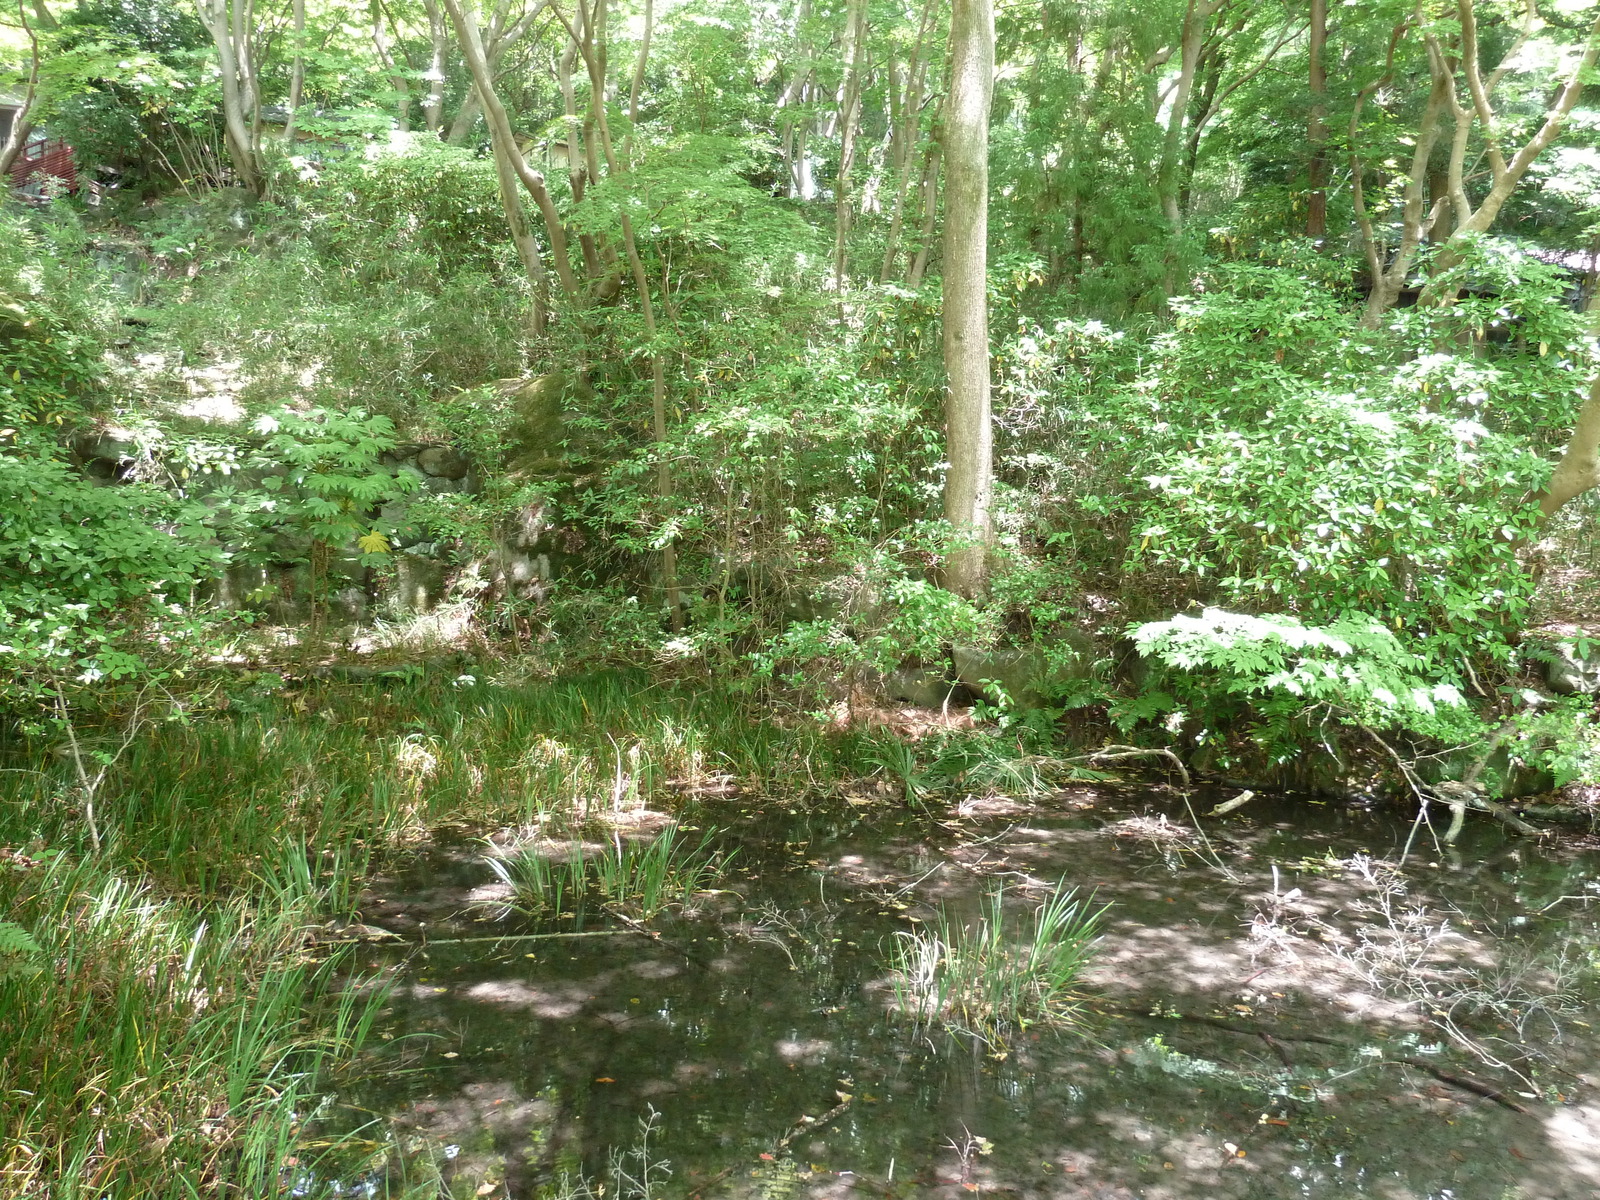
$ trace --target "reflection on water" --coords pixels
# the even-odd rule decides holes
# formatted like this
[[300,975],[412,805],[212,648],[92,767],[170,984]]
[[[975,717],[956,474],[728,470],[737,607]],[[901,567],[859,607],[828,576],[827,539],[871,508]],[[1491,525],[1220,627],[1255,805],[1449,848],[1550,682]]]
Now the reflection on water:
[[[1111,823],[1148,810],[1190,823],[1169,795],[1065,796],[1022,813],[934,823],[866,809],[769,815],[719,807],[701,814],[738,853],[727,889],[692,918],[653,922],[657,939],[590,917],[581,937],[486,940],[491,934],[574,933],[571,920],[539,926],[465,907],[467,893],[492,879],[471,846],[439,846],[374,895],[363,917],[431,945],[364,951],[362,964],[391,967],[397,982],[368,1071],[340,1097],[351,1109],[391,1117],[405,1142],[442,1161],[456,1195],[535,1197],[563,1173],[598,1176],[653,1123],[652,1153],[673,1172],[656,1195],[695,1196],[1329,1197],[1587,1200],[1600,1193],[1600,1106],[1587,1075],[1595,1050],[1588,986],[1599,856],[1503,841],[1495,828],[1474,829],[1453,863],[1417,853],[1387,891],[1346,864],[1352,855],[1397,858],[1408,829],[1366,812],[1257,799],[1246,817],[1203,821],[1209,841],[1116,836]],[[1001,880],[1024,905],[1028,881],[1062,878],[1114,904],[1091,980],[1093,1022],[1076,1035],[1029,1029],[999,1048],[911,1030],[888,1013],[884,962],[890,940],[943,905],[959,910]],[[382,1172],[362,1182],[383,1194]]]

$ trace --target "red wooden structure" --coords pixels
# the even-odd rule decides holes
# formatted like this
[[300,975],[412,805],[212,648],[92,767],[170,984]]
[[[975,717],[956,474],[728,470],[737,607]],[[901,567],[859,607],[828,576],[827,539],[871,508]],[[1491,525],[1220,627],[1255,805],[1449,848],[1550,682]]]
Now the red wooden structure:
[[41,138],[29,142],[15,161],[10,172],[10,182],[14,189],[23,190],[48,178],[56,180],[63,184],[68,192],[77,192],[79,183],[72,148],[61,138]]

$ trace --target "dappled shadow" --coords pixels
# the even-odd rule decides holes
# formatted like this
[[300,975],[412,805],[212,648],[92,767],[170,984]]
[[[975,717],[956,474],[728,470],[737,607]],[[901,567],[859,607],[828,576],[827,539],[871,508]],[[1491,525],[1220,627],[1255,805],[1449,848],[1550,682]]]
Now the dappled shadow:
[[[1087,815],[1078,801],[948,820],[866,823],[850,812],[748,819],[726,837],[739,851],[720,919],[668,921],[643,934],[430,946],[385,1015],[385,1033],[431,1030],[436,1038],[405,1050],[419,1071],[370,1081],[354,1093],[371,1109],[404,1113],[419,1135],[461,1146],[453,1162],[473,1180],[503,1179],[521,1196],[562,1162],[599,1170],[611,1150],[635,1145],[641,1116],[659,1113],[658,1153],[673,1163],[675,1196],[972,1196],[1163,1200],[1378,1197],[1495,1200],[1517,1185],[1543,1200],[1589,1200],[1600,1186],[1600,1112],[1586,1083],[1566,1075],[1578,1102],[1565,1106],[1519,1095],[1520,1082],[1448,1047],[1415,997],[1381,986],[1352,931],[1374,917],[1372,885],[1330,858],[1404,835],[1362,816],[1296,829],[1271,819],[1201,823],[1208,836],[1174,847],[1112,831],[1143,806],[1120,804]],[[1003,1050],[908,1028],[886,1009],[884,953],[897,934],[944,911],[961,920],[987,889],[1003,885],[1020,916],[1057,879],[1111,903],[1098,956],[1085,980],[1090,1023],[1083,1036],[1024,1030]],[[1583,887],[1587,860],[1548,870],[1523,847],[1457,875],[1419,863],[1407,895],[1449,913],[1450,932],[1426,945],[1421,978],[1497,968],[1528,904]],[[1582,1071],[1593,1050],[1566,1027],[1557,1065]],[[472,930],[535,934],[546,928],[513,916]],[[1503,1105],[1469,1090],[1462,1078],[1503,1089]],[[447,909],[436,878],[427,879],[432,911]],[[842,1105],[843,1112],[814,1130],[805,1124]]]

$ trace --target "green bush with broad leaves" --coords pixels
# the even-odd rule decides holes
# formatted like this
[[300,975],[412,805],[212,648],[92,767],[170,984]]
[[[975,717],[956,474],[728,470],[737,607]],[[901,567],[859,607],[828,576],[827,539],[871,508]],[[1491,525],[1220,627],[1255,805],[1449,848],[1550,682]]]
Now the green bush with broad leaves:
[[1143,721],[1163,722],[1175,732],[1192,717],[1203,726],[1194,736],[1199,745],[1216,739],[1221,731],[1241,720],[1255,742],[1274,760],[1284,761],[1302,752],[1310,730],[1319,722],[1384,731],[1399,731],[1447,743],[1472,739],[1484,731],[1480,720],[1456,686],[1440,681],[1432,664],[1371,615],[1355,613],[1315,627],[1288,615],[1251,615],[1209,608],[1197,616],[1179,614],[1168,621],[1143,623],[1130,630],[1139,653],[1157,666],[1138,696],[1113,710],[1113,720],[1126,730]]
[[0,452],[0,706],[27,711],[46,698],[101,681],[136,682],[163,676],[203,647],[209,623],[193,605],[195,587],[220,569],[222,557],[205,528],[206,509],[145,484],[98,487],[33,443]]

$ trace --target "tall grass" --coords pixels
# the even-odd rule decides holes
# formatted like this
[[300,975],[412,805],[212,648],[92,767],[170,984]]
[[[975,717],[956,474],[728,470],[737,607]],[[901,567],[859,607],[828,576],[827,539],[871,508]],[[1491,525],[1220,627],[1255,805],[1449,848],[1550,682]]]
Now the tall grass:
[[706,830],[696,844],[684,839],[674,824],[643,844],[616,836],[596,854],[587,855],[581,842],[574,840],[559,852],[540,846],[528,846],[503,857],[490,857],[487,861],[498,877],[513,889],[514,906],[531,913],[558,913],[580,911],[589,898],[617,912],[648,919],[673,906],[684,906],[696,893],[708,889],[721,876],[731,855],[718,854],[711,846],[715,831]]
[[999,1042],[1010,1033],[1037,1024],[1070,1024],[1081,1010],[1076,983],[1092,952],[1106,907],[1094,909],[1072,889],[1059,885],[1032,912],[1026,923],[1007,913],[1003,887],[989,892],[982,900],[978,917],[959,922],[944,910],[933,924],[900,934],[891,953],[895,1009],[919,1024],[937,1024]]
[[299,1149],[299,1128],[317,1106],[319,1081],[329,1066],[359,1045],[376,1010],[374,999],[349,991],[331,1000],[332,962],[311,963],[302,952],[303,907],[260,908],[239,900],[202,906],[166,897],[99,866],[61,861],[0,874],[0,904],[35,945],[0,977],[0,1196],[84,1200],[285,1194]]
[[[120,753],[95,797],[100,846],[92,845],[71,768],[40,745],[10,745],[0,778],[0,848],[21,854],[0,855],[0,1194],[0,1200],[131,1200],[279,1194],[308,1152],[300,1130],[317,1103],[318,1078],[359,1042],[372,1009],[351,990],[335,1001],[330,964],[314,965],[304,954],[305,927],[354,911],[363,883],[381,862],[439,825],[572,827],[611,809],[673,803],[700,780],[730,774],[755,791],[822,794],[865,768],[855,736],[766,721],[741,698],[620,673],[532,685],[455,687],[443,680],[287,688],[232,684],[228,711],[203,719],[147,726]],[[583,869],[583,888],[624,912],[651,915],[706,886],[716,868],[707,848],[675,833],[641,848],[619,840]],[[120,745],[118,729],[88,729],[84,739]]]

